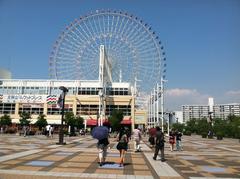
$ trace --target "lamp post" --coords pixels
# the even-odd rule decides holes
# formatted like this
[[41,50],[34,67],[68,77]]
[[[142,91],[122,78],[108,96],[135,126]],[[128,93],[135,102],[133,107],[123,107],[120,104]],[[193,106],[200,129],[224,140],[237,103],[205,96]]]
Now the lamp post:
[[[161,78],[161,82],[160,80],[161,84],[160,82],[161,94],[161,116],[162,122],[161,120],[162,124],[162,131],[164,131],[163,123],[164,117],[164,83],[168,81],[166,80],[164,80],[162,76]],[[168,129],[169,127],[169,120],[168,122]]]
[[64,115],[65,98],[65,96],[68,91],[68,89],[66,87],[62,86],[60,86],[59,89],[62,90],[62,93],[59,98],[58,103],[60,105],[61,109],[61,124],[59,134],[59,142],[56,144],[61,145],[65,145],[66,143],[64,141],[63,125]]

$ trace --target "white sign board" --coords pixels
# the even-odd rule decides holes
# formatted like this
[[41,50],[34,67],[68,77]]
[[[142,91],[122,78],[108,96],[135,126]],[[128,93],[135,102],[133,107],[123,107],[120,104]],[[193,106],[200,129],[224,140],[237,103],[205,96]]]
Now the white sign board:
[[45,103],[47,98],[47,95],[26,95],[28,94],[24,95],[12,94],[13,95],[8,94],[10,95],[3,95],[2,102],[5,103],[17,103],[15,102],[24,103]]

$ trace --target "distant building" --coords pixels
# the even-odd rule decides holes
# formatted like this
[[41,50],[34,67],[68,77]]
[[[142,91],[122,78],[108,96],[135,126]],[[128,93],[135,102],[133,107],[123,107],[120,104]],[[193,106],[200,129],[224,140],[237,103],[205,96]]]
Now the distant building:
[[0,79],[11,79],[12,77],[12,76],[11,72],[5,69],[1,68],[0,69]]
[[174,119],[175,119],[174,123],[183,123],[183,112],[181,111],[174,111]]
[[218,118],[225,119],[230,115],[233,115],[240,116],[240,103],[221,104],[214,104],[213,98],[209,98],[208,105],[184,105],[182,106],[183,118],[183,122],[189,121],[189,120],[194,118],[197,119],[205,118],[209,119],[210,117],[214,118]]

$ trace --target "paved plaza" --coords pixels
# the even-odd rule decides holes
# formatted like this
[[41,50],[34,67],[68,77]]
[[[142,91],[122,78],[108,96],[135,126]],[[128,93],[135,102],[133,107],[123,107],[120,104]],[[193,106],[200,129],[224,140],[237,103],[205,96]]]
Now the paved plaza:
[[98,152],[96,148],[96,141],[90,136],[64,137],[67,145],[55,145],[58,140],[58,135],[51,139],[44,136],[30,136],[26,137],[14,135],[0,135],[0,179],[44,179],[86,178],[90,179],[97,178],[103,179],[107,178],[112,179],[118,178],[121,179],[125,178],[134,179],[168,178],[172,179],[189,178],[193,179],[208,178],[240,178],[240,144],[238,140],[230,139],[225,139],[221,141],[214,139],[204,139],[199,136],[183,136],[183,151],[175,151],[171,152],[168,143],[165,147],[166,162],[161,162],[158,157],[157,161],[152,160],[153,152],[149,146],[146,137],[142,143],[142,152],[135,152],[133,148],[133,141],[130,142],[130,147],[125,157],[125,163],[124,167],[119,167],[118,163],[119,159],[119,154],[116,148],[117,142],[115,138],[110,138],[110,146],[108,153],[106,164],[101,167],[98,164]]

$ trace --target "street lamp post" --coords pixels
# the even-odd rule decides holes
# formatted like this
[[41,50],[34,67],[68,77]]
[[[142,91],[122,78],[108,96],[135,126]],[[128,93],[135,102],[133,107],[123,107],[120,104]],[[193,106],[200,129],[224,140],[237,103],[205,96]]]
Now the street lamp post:
[[[162,76],[161,78],[161,82],[160,80],[161,84],[160,82],[161,94],[161,116],[162,122],[161,120],[162,124],[162,131],[164,131],[163,123],[164,124],[163,122],[164,118],[164,83],[168,81],[166,80],[164,80]],[[169,128],[169,124],[168,122],[168,126]]]
[[59,142],[56,144],[61,145],[65,145],[66,143],[64,141],[63,125],[64,115],[65,98],[65,96],[68,91],[68,89],[66,87],[62,86],[60,86],[59,89],[62,90],[62,94],[60,95],[58,103],[60,104],[61,110],[61,124],[59,134]]

